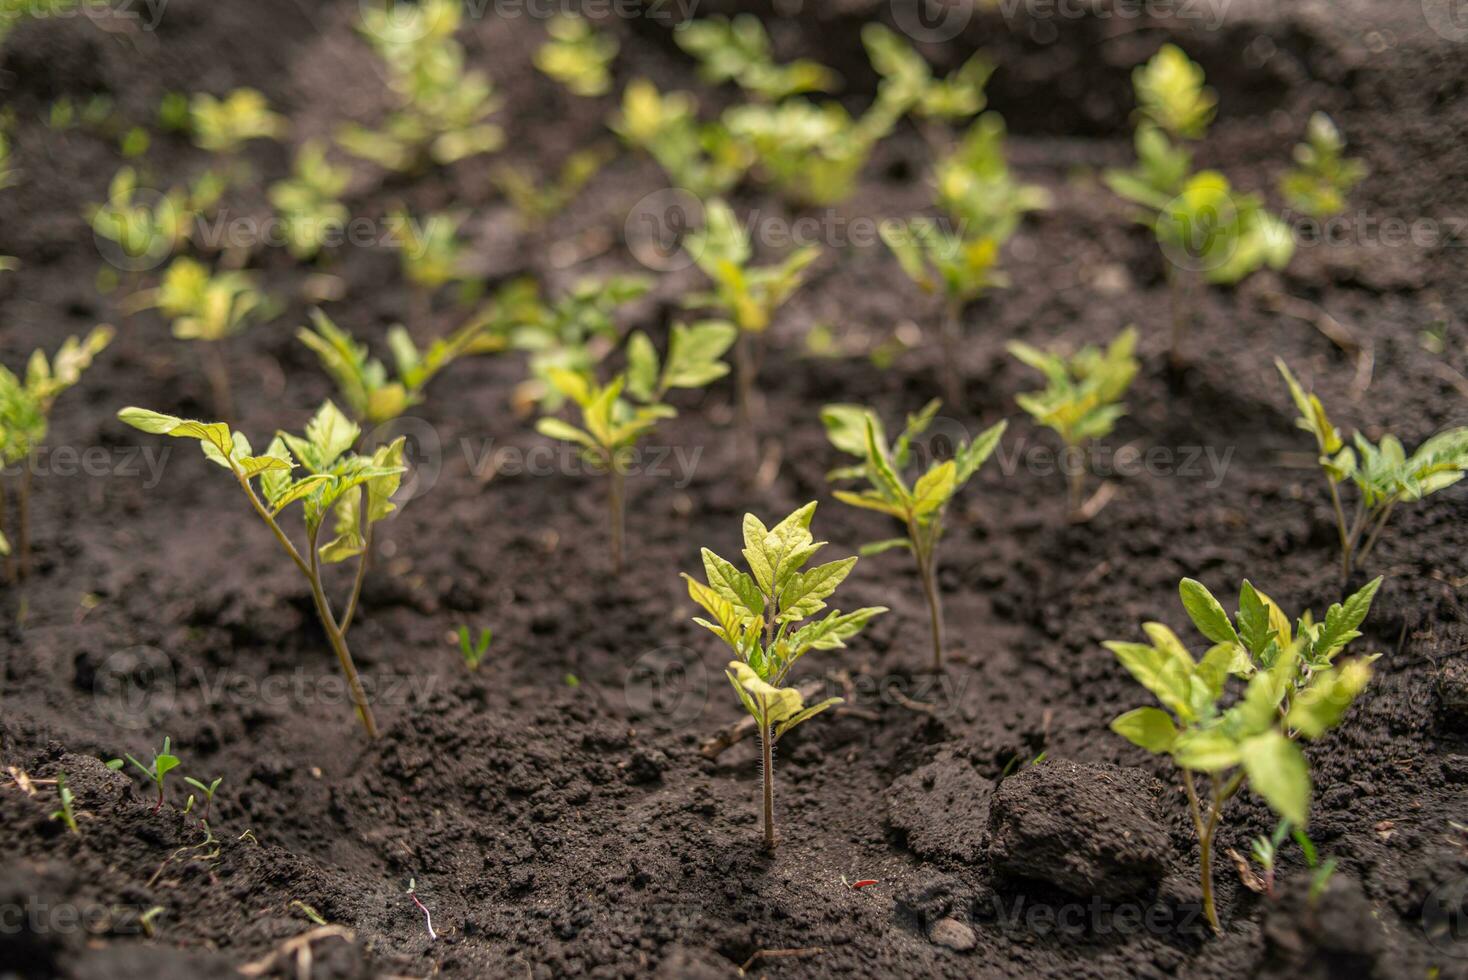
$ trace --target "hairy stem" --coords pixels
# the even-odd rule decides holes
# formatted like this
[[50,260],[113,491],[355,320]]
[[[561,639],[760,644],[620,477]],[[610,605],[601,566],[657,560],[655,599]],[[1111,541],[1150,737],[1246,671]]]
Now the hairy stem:
[[620,574],[623,567],[623,561],[625,526],[625,475],[613,457],[609,470],[609,516],[610,544],[613,570],[614,574]]
[[[0,534],[3,534],[7,524],[7,493],[5,480],[3,472],[0,472]],[[5,581],[12,584],[17,581],[13,549],[11,554],[7,554],[4,559]],[[12,550],[15,543],[12,542]]]
[[1084,494],[1086,470],[1084,464],[1071,467],[1067,475],[1068,495],[1068,512],[1073,521],[1081,516],[1084,505]]
[[363,539],[363,547],[358,563],[351,594],[340,625],[340,632],[345,636],[354,620],[372,553],[373,546],[374,524],[366,520],[365,509],[362,518],[364,526],[362,531]]
[[1338,489],[1334,480],[1327,474],[1326,477],[1337,522],[1342,554],[1341,572],[1343,586],[1348,579],[1351,566],[1351,559],[1352,545]]
[[946,401],[958,411],[962,408],[963,393],[958,363],[960,349],[962,302],[959,298],[951,296],[947,299],[940,327],[940,349],[941,353],[940,382]]
[[909,514],[908,523],[909,538],[912,542],[923,588],[930,615],[930,627],[933,655],[933,671],[942,671],[944,667],[943,639],[944,635],[941,598],[936,577],[936,550],[934,542],[925,540],[920,534],[915,519]]
[[1217,913],[1213,892],[1212,861],[1212,841],[1201,811],[1200,802],[1194,785],[1192,771],[1183,770],[1183,784],[1187,795],[1190,813],[1200,844],[1200,879],[1204,914],[1214,932],[1218,935],[1222,932]]
[[1366,559],[1374,547],[1380,535],[1386,526],[1398,499],[1394,498],[1380,509],[1380,515],[1365,542],[1356,556],[1356,562],[1358,566]]
[[764,844],[767,851],[773,852],[777,844],[775,829],[773,774],[773,730],[770,726],[761,724],[763,794],[763,822]]

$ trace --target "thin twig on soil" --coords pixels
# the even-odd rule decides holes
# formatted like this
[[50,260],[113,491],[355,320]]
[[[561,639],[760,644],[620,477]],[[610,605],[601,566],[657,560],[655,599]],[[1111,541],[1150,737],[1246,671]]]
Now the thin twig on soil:
[[826,950],[822,947],[757,950],[739,969],[741,976],[757,961],[764,959],[802,957],[823,954]]
[[283,960],[294,959],[297,977],[309,980],[313,959],[310,946],[315,942],[330,938],[339,938],[348,943],[355,942],[355,934],[350,930],[334,924],[316,928],[287,940],[266,956],[238,967],[238,972],[247,977],[259,977],[269,972]]

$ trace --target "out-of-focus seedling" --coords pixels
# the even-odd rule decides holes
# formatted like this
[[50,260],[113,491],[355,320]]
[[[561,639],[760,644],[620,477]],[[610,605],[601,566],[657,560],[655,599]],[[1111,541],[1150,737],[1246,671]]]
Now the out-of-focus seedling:
[[195,142],[200,148],[228,156],[233,155],[246,142],[259,139],[279,140],[288,131],[288,123],[285,118],[271,111],[263,94],[251,88],[239,88],[222,99],[203,93],[195,94],[190,101],[191,124]]
[[470,628],[465,624],[460,624],[457,634],[461,655],[467,669],[471,671],[477,671],[488,651],[492,641],[493,631],[489,626],[480,629],[477,641],[471,642]]
[[1140,367],[1134,354],[1137,338],[1136,330],[1128,326],[1104,351],[1089,345],[1068,358],[1055,353],[1043,351],[1019,341],[1006,345],[1012,356],[1045,375],[1046,386],[1037,392],[1018,393],[1015,401],[1038,422],[1057,432],[1066,447],[1070,513],[1074,521],[1085,517],[1084,488],[1087,467],[1085,463],[1087,443],[1108,435],[1127,408],[1121,401]]
[[830,597],[856,564],[856,556],[801,570],[826,542],[815,542],[809,528],[817,503],[810,502],[770,529],[751,513],[743,520],[744,558],[749,571],[742,571],[707,548],[701,549],[707,585],[684,573],[690,596],[711,618],[693,620],[723,640],[736,655],[726,672],[743,706],[755,721],[762,747],[763,811],[764,844],[768,851],[776,848],[773,783],[773,749],[778,740],[791,729],[843,700],[831,697],[809,707],[797,687],[782,687],[795,663],[810,651],[843,648],[872,618],[888,610],[884,607],[864,607],[848,614],[835,610],[817,620]]
[[950,140],[936,132],[938,126],[971,118],[983,110],[987,103],[985,87],[994,70],[994,65],[981,53],[974,54],[959,68],[944,78],[936,78],[926,60],[911,44],[880,23],[870,23],[862,28],[862,40],[874,69],[894,91],[894,96],[911,105],[910,113],[919,123],[933,149],[946,149]]
[[1362,160],[1344,157],[1345,142],[1334,122],[1324,112],[1314,112],[1307,125],[1306,141],[1295,145],[1293,154],[1296,166],[1281,178],[1280,189],[1289,207],[1316,218],[1325,218],[1338,214],[1345,209],[1348,195],[1367,174],[1367,168]]
[[326,158],[325,146],[320,141],[308,141],[296,153],[292,176],[270,186],[269,195],[271,203],[282,219],[289,252],[295,259],[304,261],[315,258],[333,234],[340,233],[351,215],[340,199],[351,178],[350,168],[333,166]]
[[398,210],[389,219],[399,243],[403,272],[413,290],[413,308],[411,317],[415,324],[425,323],[430,319],[433,297],[443,286],[466,278],[464,246],[457,233],[467,216],[458,213],[436,212],[419,221],[404,210]]
[[672,92],[664,95],[647,79],[635,79],[624,89],[621,109],[610,126],[628,146],[646,152],[660,165],[674,187],[687,191],[701,200],[725,194],[739,182],[750,164],[750,151],[736,142],[722,123],[701,123],[697,117],[697,102],[690,93]]
[[976,438],[953,447],[953,457],[943,462],[935,458],[915,460],[925,468],[910,488],[902,474],[913,461],[915,443],[929,428],[941,403],[935,399],[915,415],[910,415],[903,433],[889,446],[882,423],[874,412],[860,405],[838,404],[823,407],[821,417],[829,439],[837,449],[861,459],[862,464],[834,470],[827,478],[833,480],[863,479],[869,486],[860,492],[837,490],[832,495],[846,504],[887,514],[905,525],[906,536],[881,541],[862,547],[862,555],[874,555],[898,546],[910,550],[916,561],[929,611],[934,671],[944,667],[944,627],[937,573],[937,546],[941,538],[947,505],[994,451],[1008,423],[1002,421],[979,434]]
[[[213,799],[219,786],[222,782],[223,777],[218,777],[206,784],[199,780],[192,777],[184,777],[184,782],[198,790],[202,797],[203,801],[199,820],[207,822]],[[189,799],[190,804],[194,802],[194,797],[191,793]],[[189,812],[190,806],[184,812]]]
[[[1200,582],[1183,578],[1179,588],[1182,603],[1197,629],[1214,645],[1197,661],[1168,626],[1153,621],[1143,625],[1150,643],[1106,642],[1124,668],[1166,708],[1142,707],[1124,713],[1111,723],[1112,730],[1149,752],[1169,756],[1182,774],[1190,814],[1200,844],[1203,909],[1214,931],[1222,931],[1213,896],[1213,844],[1226,803],[1247,784],[1281,817],[1300,829],[1306,826],[1312,789],[1308,761],[1297,743],[1300,738],[1316,739],[1342,722],[1348,708],[1370,680],[1372,656],[1337,664],[1337,658],[1358,636],[1380,582],[1378,577],[1342,603],[1332,605],[1321,623],[1307,613],[1293,626],[1280,607],[1246,581],[1242,584],[1234,623],[1217,600]],[[1248,681],[1238,698],[1225,696],[1230,676]],[[1201,799],[1195,782],[1195,772],[1207,779]]]
[[584,18],[576,14],[564,13],[551,19],[545,28],[550,37],[536,52],[535,63],[537,68],[566,87],[573,94],[585,97],[594,97],[606,94],[611,88],[611,65],[619,49],[619,42],[610,35],[597,30]]
[[19,466],[17,493],[17,522],[13,547],[5,532],[7,517],[7,476],[0,472],[0,556],[4,556],[7,581],[14,582],[29,575],[31,564],[30,507],[33,473],[32,456],[47,436],[51,411],[57,398],[65,391],[78,383],[82,374],[112,339],[114,332],[110,326],[102,325],[95,328],[83,339],[70,336],[50,359],[39,349],[32,353],[22,378],[0,364],[0,467]]
[[497,167],[493,176],[496,184],[515,210],[523,228],[537,228],[565,209],[613,155],[608,147],[598,146],[577,151],[568,157],[558,174],[542,183],[538,183],[533,175],[519,168],[507,164]]
[[603,386],[588,375],[560,368],[550,370],[549,379],[554,388],[580,408],[582,429],[555,417],[543,417],[537,424],[537,432],[581,447],[583,458],[597,471],[608,473],[609,533],[613,573],[620,574],[623,566],[625,511],[625,480],[635,445],[663,419],[677,415],[675,409],[662,401],[670,390],[703,387],[729,372],[721,358],[736,339],[737,329],[725,322],[707,322],[691,325],[673,324],[666,360],[661,364],[650,339],[640,331],[629,338],[627,370]]
[[72,834],[79,834],[79,829],[74,808],[74,795],[68,786],[65,771],[60,771],[57,776],[56,783],[60,804],[60,808],[50,814],[50,820],[60,820]]
[[[400,486],[404,465],[404,439],[400,438],[366,456],[351,451],[361,432],[330,400],[310,420],[303,436],[280,432],[261,455],[254,455],[249,440],[223,423],[189,421],[137,408],[124,408],[118,415],[122,421],[145,432],[197,440],[206,458],[230,472],[257,513],[311,587],[316,612],[344,674],[360,720],[369,737],[376,738],[377,726],[346,641],[361,593],[372,526],[397,509],[390,499]],[[358,558],[357,574],[345,611],[338,620],[323,587],[321,563],[336,563]],[[303,554],[276,521],[280,514],[294,503],[302,503],[308,544]],[[332,539],[323,543],[320,535],[328,518],[333,518]],[[294,471],[298,466],[306,471],[299,478]]]
[[176,187],[160,195],[147,196],[139,191],[136,170],[124,166],[112,177],[106,202],[89,208],[88,217],[95,235],[116,245],[124,262],[143,268],[151,268],[166,259],[180,243],[188,239],[195,216],[189,192]]
[[741,14],[731,19],[719,15],[685,22],[674,31],[674,39],[683,50],[700,62],[700,74],[705,81],[715,84],[733,81],[749,95],[760,102],[777,103],[791,96],[811,92],[832,92],[839,86],[840,78],[834,71],[814,61],[802,58],[782,65],[775,62],[770,38],[759,18],[751,14]]
[[[1329,489],[1341,547],[1343,581],[1364,564],[1399,503],[1412,503],[1461,481],[1468,470],[1468,426],[1443,430],[1420,444],[1409,456],[1399,438],[1388,432],[1375,445],[1359,431],[1353,434],[1352,445],[1347,445],[1315,394],[1307,394],[1280,358],[1275,364],[1284,378],[1299,414],[1296,425],[1316,438],[1319,464]],[[1354,517],[1348,522],[1338,486],[1352,481],[1359,491]]]

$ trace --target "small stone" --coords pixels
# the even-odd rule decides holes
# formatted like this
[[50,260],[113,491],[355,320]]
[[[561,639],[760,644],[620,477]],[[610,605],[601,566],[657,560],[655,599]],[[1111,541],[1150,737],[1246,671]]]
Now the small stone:
[[960,952],[969,951],[977,945],[976,935],[970,926],[954,918],[946,917],[935,922],[929,932],[929,940],[935,944]]
[[661,781],[662,773],[669,767],[669,760],[663,752],[657,749],[639,748],[633,754],[627,766],[627,776],[629,781],[635,784],[646,784]]

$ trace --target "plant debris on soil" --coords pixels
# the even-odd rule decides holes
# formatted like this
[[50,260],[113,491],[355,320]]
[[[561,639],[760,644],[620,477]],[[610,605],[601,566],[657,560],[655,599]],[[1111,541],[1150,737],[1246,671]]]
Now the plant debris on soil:
[[[887,368],[867,355],[936,316],[879,242],[830,247],[777,320],[761,379],[772,477],[752,490],[733,443],[732,382],[689,394],[654,439],[670,449],[664,468],[630,478],[626,570],[611,575],[603,532],[604,487],[573,469],[506,465],[550,444],[512,404],[521,356],[466,359],[414,411],[415,500],[383,525],[351,642],[383,735],[364,740],[303,582],[238,494],[190,447],[141,436],[114,419],[124,404],[208,418],[207,376],[155,311],[121,317],[94,285],[101,260],[85,215],[119,166],[114,140],[41,124],[53,100],[107,93],[123,118],[150,121],[164,92],[259,88],[301,141],[384,109],[383,79],[347,2],[171,0],[155,31],[82,17],[25,23],[0,46],[0,84],[23,184],[0,194],[0,249],[21,267],[0,277],[0,363],[111,321],[119,336],[57,407],[34,508],[35,574],[0,599],[0,977],[728,977],[1467,977],[1468,805],[1468,498],[1459,487],[1397,513],[1368,570],[1387,577],[1357,645],[1384,655],[1344,726],[1309,748],[1315,792],[1310,835],[1339,868],[1317,899],[1297,854],[1285,859],[1273,899],[1247,889],[1224,856],[1275,826],[1267,806],[1247,791],[1234,801],[1218,845],[1219,937],[1199,914],[1196,843],[1173,768],[1106,730],[1137,692],[1102,640],[1133,636],[1144,619],[1187,628],[1174,589],[1184,575],[1224,590],[1247,576],[1288,609],[1323,609],[1340,596],[1330,502],[1272,359],[1281,355],[1348,427],[1382,425],[1411,445],[1468,417],[1468,281],[1463,264],[1468,47],[1429,28],[1433,4],[1233,3],[1224,19],[979,10],[957,37],[922,47],[945,72],[982,47],[999,67],[987,93],[1006,121],[1015,174],[1050,191],[1053,206],[1028,216],[1004,256],[1012,283],[967,309],[961,355],[964,403],[944,406],[936,440],[1012,420],[1004,444],[950,509],[938,578],[948,619],[947,672],[930,674],[926,607],[910,554],[865,557],[843,587],[843,607],[890,606],[848,650],[811,653],[805,675],[847,703],[782,739],[776,759],[780,850],[760,851],[758,741],[700,748],[743,716],[721,673],[727,656],[698,626],[678,572],[698,569],[700,545],[729,554],[746,510],[770,521],[820,498],[819,532],[837,558],[887,534],[887,519],[830,503],[825,473],[840,464],[817,418],[824,403],[859,399],[895,420],[934,396],[933,345],[904,345]],[[504,95],[505,149],[409,179],[359,168],[346,200],[355,215],[461,208],[476,271],[491,287],[528,274],[554,295],[585,275],[644,272],[627,245],[627,215],[668,180],[651,160],[624,151],[546,228],[522,230],[489,175],[500,159],[550,174],[573,151],[611,138],[604,125],[628,79],[703,90],[665,25],[644,17],[597,21],[621,41],[612,95],[575,99],[531,65],[544,22],[490,8],[460,38]],[[1130,69],[1170,40],[1203,65],[1222,109],[1200,159],[1249,189],[1272,189],[1311,111],[1328,110],[1371,172],[1352,196],[1353,236],[1299,248],[1288,269],[1201,292],[1190,366],[1167,369],[1168,291],[1156,245],[1097,175],[1131,160]],[[1022,418],[1013,397],[1035,383],[1004,345],[1103,343],[1129,323],[1140,327],[1142,366],[1109,449],[1163,450],[1156,463],[1105,476],[1116,490],[1088,524],[1070,524],[1052,436]],[[283,310],[226,345],[241,431],[298,430],[332,389],[294,333],[307,320],[306,269],[268,248],[254,265]],[[707,1],[698,16],[749,8],[766,17],[780,53],[834,66],[857,105],[875,86],[857,34],[893,8],[868,0],[769,6]],[[915,213],[927,205],[925,141],[906,125],[881,144],[845,205],[802,214],[754,187],[734,195],[740,211],[842,224]],[[391,248],[344,246],[330,260],[346,286],[331,315],[377,349],[414,305]],[[183,763],[159,813],[143,781],[104,760],[149,753],[167,735]],[[699,273],[662,274],[629,323],[662,339]],[[156,135],[146,165],[159,175],[196,173],[203,155],[180,136]],[[182,775],[223,779],[205,828],[183,809]],[[289,173],[289,144],[253,143],[243,157],[270,180]],[[494,642],[478,670],[466,672],[455,633],[492,625]],[[50,818],[64,771],[81,832]],[[834,331],[836,350],[813,352],[803,338],[816,325]],[[455,325],[446,303],[419,340]],[[89,447],[107,451],[101,471],[74,462]],[[1435,234],[1386,235],[1388,218]]]

